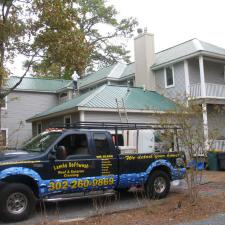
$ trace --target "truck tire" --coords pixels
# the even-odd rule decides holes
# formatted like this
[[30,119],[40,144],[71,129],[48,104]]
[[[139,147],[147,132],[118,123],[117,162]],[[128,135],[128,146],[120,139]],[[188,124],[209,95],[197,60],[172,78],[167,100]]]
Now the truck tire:
[[0,191],[0,211],[1,219],[6,222],[14,222],[23,220],[27,219],[34,210],[35,208],[36,199],[32,190],[26,185],[19,183],[9,183],[4,186]]
[[145,185],[145,189],[147,197],[154,199],[158,199],[165,198],[169,192],[170,188],[170,179],[169,174],[161,170],[156,170],[151,173]]

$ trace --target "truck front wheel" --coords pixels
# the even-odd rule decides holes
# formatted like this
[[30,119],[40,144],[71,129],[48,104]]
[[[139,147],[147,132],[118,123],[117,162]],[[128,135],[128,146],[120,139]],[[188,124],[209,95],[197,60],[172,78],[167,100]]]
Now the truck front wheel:
[[3,221],[10,222],[14,222],[23,220],[28,218],[30,214],[34,211],[35,205],[35,197],[32,190],[26,185],[19,183],[9,183],[4,186],[0,191],[0,212],[1,218]]
[[160,199],[166,197],[170,189],[170,179],[168,173],[165,172],[160,170],[156,170],[151,173],[145,185],[145,189],[147,197],[154,199]]

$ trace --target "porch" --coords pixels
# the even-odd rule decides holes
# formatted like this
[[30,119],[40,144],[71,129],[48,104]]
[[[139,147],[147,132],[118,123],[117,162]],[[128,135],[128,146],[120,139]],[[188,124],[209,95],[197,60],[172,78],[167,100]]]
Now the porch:
[[199,83],[195,83],[197,84],[191,84],[190,87],[190,98],[193,99],[198,98],[202,98],[204,93],[205,94],[204,98],[214,98],[225,99],[225,85],[221,84],[207,83],[205,83],[205,91],[203,94],[201,89],[201,84]]

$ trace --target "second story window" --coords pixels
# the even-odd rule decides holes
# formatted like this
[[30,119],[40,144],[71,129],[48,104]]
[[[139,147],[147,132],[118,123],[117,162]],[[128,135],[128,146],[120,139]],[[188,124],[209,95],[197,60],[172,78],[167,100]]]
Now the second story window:
[[64,102],[68,100],[68,95],[65,91],[65,93],[61,93],[59,96],[59,101],[60,103]]
[[165,82],[165,86],[166,88],[173,87],[175,86],[174,79],[174,70],[173,66],[169,66],[171,67],[166,67],[164,70]]

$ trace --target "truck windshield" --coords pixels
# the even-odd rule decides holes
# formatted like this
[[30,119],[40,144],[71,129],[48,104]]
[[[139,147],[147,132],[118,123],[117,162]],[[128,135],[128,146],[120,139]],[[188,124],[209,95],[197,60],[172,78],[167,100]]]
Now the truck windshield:
[[61,134],[61,132],[44,132],[33,138],[29,141],[23,146],[23,149],[27,151],[38,152],[42,152],[46,150]]

